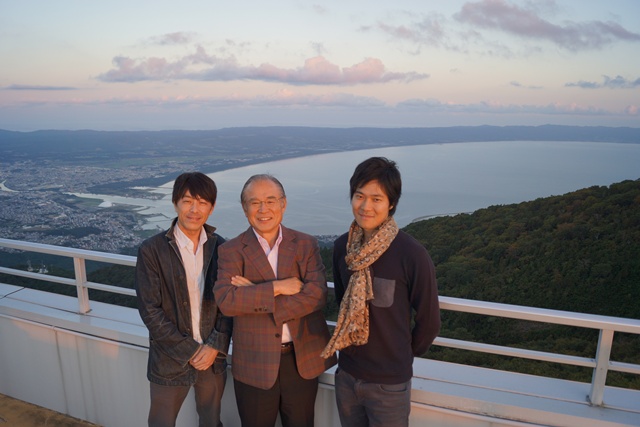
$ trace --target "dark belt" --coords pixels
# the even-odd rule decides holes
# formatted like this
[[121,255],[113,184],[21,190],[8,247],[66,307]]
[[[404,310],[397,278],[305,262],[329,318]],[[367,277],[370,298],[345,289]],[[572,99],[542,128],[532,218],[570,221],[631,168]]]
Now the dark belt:
[[293,342],[289,342],[285,343],[282,343],[281,346],[281,354],[285,354],[293,351],[294,349]]

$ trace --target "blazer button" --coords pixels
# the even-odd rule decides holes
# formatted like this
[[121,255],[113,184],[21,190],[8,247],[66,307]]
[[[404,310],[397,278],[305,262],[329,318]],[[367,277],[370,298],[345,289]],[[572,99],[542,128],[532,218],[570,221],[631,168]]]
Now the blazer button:
[[277,333],[275,335],[276,338],[281,338],[281,334]]

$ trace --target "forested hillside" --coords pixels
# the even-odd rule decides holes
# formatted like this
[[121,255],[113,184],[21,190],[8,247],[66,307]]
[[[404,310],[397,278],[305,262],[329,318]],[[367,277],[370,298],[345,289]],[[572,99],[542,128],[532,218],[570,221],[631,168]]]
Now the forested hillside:
[[440,294],[463,298],[633,318],[640,318],[640,181],[627,181],[606,187],[592,187],[564,195],[511,205],[489,207],[470,214],[463,214],[452,217],[442,217],[411,224],[404,229],[426,246],[436,264]]
[[[606,187],[592,187],[564,195],[511,205],[490,207],[468,214],[437,218],[409,225],[405,229],[427,247],[436,265],[440,294],[463,298],[612,316],[640,319],[640,181],[627,181]],[[442,336],[594,358],[597,342],[597,331],[471,315],[443,312]],[[591,370],[580,368],[480,354],[434,347],[428,357],[477,365],[586,381],[590,380]],[[640,363],[640,337],[617,334],[612,355],[613,360]],[[640,377],[609,373],[609,383],[640,388]]]

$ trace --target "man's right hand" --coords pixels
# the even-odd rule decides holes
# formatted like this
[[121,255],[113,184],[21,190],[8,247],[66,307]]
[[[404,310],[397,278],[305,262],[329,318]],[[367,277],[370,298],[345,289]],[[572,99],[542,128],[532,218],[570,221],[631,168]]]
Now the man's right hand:
[[274,281],[274,296],[283,295],[294,295],[298,293],[302,290],[303,284],[301,280],[296,277],[290,277],[290,278],[279,280]]
[[205,370],[209,368],[214,362],[218,354],[218,351],[206,345],[201,345],[196,353],[192,357],[189,362],[192,366],[198,370]]

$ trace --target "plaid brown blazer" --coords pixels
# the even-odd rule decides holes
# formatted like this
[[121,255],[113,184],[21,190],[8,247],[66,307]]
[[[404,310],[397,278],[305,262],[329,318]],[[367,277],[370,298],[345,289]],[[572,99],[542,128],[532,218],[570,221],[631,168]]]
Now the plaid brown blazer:
[[[243,233],[218,248],[218,276],[214,288],[215,298],[223,314],[233,317],[232,354],[232,371],[234,378],[246,384],[263,389],[269,389],[274,385],[278,374],[281,354],[281,335],[283,322],[288,324],[293,340],[298,371],[303,378],[310,379],[318,376],[336,363],[335,357],[326,360],[319,356],[330,338],[329,332],[322,310],[326,303],[327,290],[325,272],[317,241],[314,237],[282,226],[282,240],[279,247],[278,262],[278,280],[296,276],[304,283],[303,288],[298,294],[289,296],[281,295],[274,297],[273,281],[277,279],[251,227]],[[230,278],[237,275],[242,276],[253,282],[253,286],[233,286]]]

